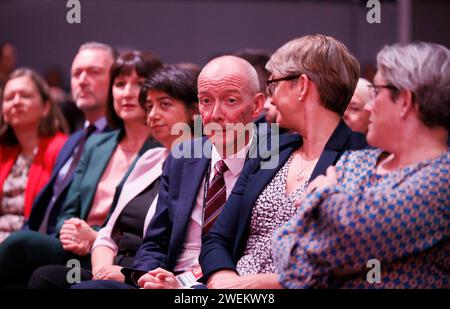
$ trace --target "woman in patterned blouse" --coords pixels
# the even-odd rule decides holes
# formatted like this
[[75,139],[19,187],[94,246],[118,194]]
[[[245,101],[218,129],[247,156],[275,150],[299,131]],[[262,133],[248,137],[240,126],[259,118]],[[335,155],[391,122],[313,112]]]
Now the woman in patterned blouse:
[[32,205],[35,198],[49,178],[58,155],[67,138],[65,134],[67,130],[66,123],[58,107],[51,98],[49,88],[44,79],[31,69],[21,68],[11,73],[6,81],[4,89],[0,94],[0,226],[0,244],[13,232],[21,228],[25,219],[30,215]]
[[378,69],[371,91],[372,100],[365,108],[371,113],[367,138],[369,143],[381,150],[364,150],[344,154],[335,169],[329,168],[326,176],[319,176],[308,188],[309,193],[300,204],[296,216],[274,234],[273,257],[277,270],[279,283],[288,288],[450,288],[450,153],[447,145],[448,133],[450,126],[450,51],[442,45],[418,42],[411,44],[384,47],[377,57]]

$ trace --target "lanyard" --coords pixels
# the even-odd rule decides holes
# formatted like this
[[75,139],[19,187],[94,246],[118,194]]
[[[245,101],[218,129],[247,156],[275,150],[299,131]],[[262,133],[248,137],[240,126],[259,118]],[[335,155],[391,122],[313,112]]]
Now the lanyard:
[[211,159],[209,165],[208,163],[208,168],[206,174],[206,178],[204,184],[203,200],[202,205],[202,228],[204,223],[205,215],[206,202],[207,194],[209,189],[211,172],[211,167],[212,161]]

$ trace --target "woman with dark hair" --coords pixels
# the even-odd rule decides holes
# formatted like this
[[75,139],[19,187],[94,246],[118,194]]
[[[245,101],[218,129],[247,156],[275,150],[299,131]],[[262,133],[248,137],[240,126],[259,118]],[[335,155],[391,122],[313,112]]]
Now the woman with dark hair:
[[[160,177],[162,172],[162,166],[173,144],[181,141],[190,136],[171,133],[173,126],[181,124],[188,126],[193,123],[193,118],[197,111],[197,96],[196,75],[186,70],[181,70],[171,65],[156,71],[149,80],[145,81],[140,92],[139,102],[147,112],[147,124],[151,129],[154,138],[164,146],[150,149],[141,156],[122,187],[120,195],[116,200],[114,210],[105,226],[98,233],[91,252],[92,272],[88,269],[81,269],[81,280],[113,280],[123,282],[124,278],[120,271],[122,267],[130,267],[133,263],[135,254],[143,240],[143,236],[154,214],[158,197]],[[69,268],[61,265],[42,266],[34,272],[29,283],[29,288],[67,288],[71,285],[66,279]]]
[[11,236],[0,247],[0,286],[12,284],[21,285],[26,285],[32,272],[38,267],[50,264],[65,264],[70,258],[76,258],[84,265],[89,266],[89,252],[97,234],[98,229],[106,222],[116,192],[139,156],[152,146],[154,142],[149,138],[150,130],[145,123],[146,115],[144,110],[139,104],[138,99],[140,87],[144,81],[148,77],[157,69],[161,67],[161,63],[157,57],[149,54],[134,51],[125,53],[118,57],[111,68],[110,91],[107,107],[108,125],[116,130],[109,132],[92,136],[86,143],[80,160],[76,168],[73,180],[58,218],[56,228],[58,232],[58,238],[46,235],[33,231],[22,231]]
[[29,69],[23,68],[14,71],[6,81],[3,91],[0,95],[0,109],[1,113],[0,124],[0,243],[11,233],[21,228],[25,219],[29,216],[34,199],[48,180],[58,155],[67,138],[65,134],[67,132],[65,122],[56,104],[51,100],[48,85],[37,73]]
[[348,152],[340,159],[335,170],[330,168],[326,175],[316,179],[309,190],[314,192],[301,201],[296,216],[274,234],[273,255],[279,285],[289,288],[450,288],[450,189],[450,154],[447,143],[450,126],[450,50],[441,45],[417,42],[405,45],[396,44],[384,47],[377,55],[377,70],[371,90],[371,101],[364,106],[370,115],[367,138],[369,144],[379,149]]

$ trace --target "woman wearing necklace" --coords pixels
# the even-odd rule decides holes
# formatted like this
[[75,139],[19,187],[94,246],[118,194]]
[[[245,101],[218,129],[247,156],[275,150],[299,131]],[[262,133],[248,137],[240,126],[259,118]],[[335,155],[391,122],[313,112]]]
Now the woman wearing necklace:
[[280,287],[276,279],[271,250],[273,232],[288,221],[296,212],[296,201],[301,198],[309,182],[318,176],[325,173],[328,166],[335,164],[345,150],[362,148],[366,146],[364,135],[352,132],[343,122],[342,117],[357,84],[359,73],[359,64],[342,43],[332,38],[321,35],[313,35],[295,39],[287,43],[274,53],[266,66],[271,75],[267,83],[271,101],[277,108],[277,121],[279,125],[296,133],[280,136],[279,147],[272,147],[271,156],[279,155],[277,167],[271,168],[266,161],[271,159],[251,159],[244,168],[222,212],[209,233],[204,236],[200,259],[203,275],[202,281],[210,288],[271,288]]
[[3,91],[0,95],[1,108],[0,131],[0,243],[12,233],[22,227],[24,219],[30,215],[32,204],[36,196],[49,179],[54,164],[59,153],[67,138],[65,134],[67,130],[65,121],[56,104],[51,100],[48,85],[39,75],[30,69],[22,68],[13,72],[6,81]]
[[[365,107],[370,116],[367,138],[370,145],[379,148],[345,153],[334,169],[330,168],[326,176],[318,177],[307,191],[315,190],[301,201],[296,216],[274,234],[273,251],[278,283],[287,288],[403,288],[426,289],[433,288],[448,289],[450,285],[449,253],[450,249],[450,193],[449,186],[450,154],[447,143],[450,126],[450,50],[441,45],[421,42],[383,47],[377,57],[377,70],[371,90],[371,100]],[[375,273],[376,265],[381,265],[381,272]]]

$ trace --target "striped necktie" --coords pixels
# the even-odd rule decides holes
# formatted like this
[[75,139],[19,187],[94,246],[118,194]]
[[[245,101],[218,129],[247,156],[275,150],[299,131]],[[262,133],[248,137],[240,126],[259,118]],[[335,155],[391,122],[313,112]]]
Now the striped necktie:
[[228,170],[228,168],[224,161],[220,160],[215,164],[214,168],[215,174],[211,182],[207,192],[204,213],[202,232],[202,234],[206,234],[209,231],[218,215],[219,215],[226,201],[226,188],[223,173]]

